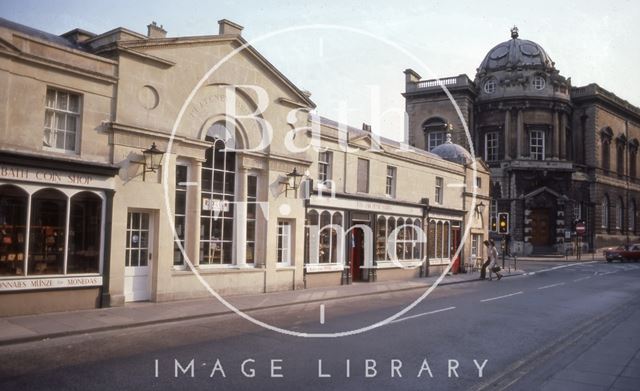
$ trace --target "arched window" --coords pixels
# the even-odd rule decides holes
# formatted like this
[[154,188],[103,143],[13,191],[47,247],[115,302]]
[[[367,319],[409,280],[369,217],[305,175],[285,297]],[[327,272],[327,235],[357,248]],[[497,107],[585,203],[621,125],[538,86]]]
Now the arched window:
[[624,216],[623,207],[624,209],[622,198],[618,198],[616,205],[616,219],[615,221],[616,225],[616,229],[623,231],[624,231],[624,222],[623,220]]
[[402,226],[405,224],[403,217],[397,220],[397,227],[398,229],[396,237],[396,257],[400,260],[404,259],[404,250],[406,243],[406,228]]
[[319,235],[320,239],[319,258],[320,263],[329,263],[331,259],[332,241],[333,234],[333,230],[330,226],[331,222],[331,214],[327,211],[323,211],[320,216],[320,231]]
[[434,117],[427,120],[423,125],[423,130],[425,134],[426,148],[429,151],[441,144],[444,144],[446,137],[447,125],[446,121],[438,117]]
[[214,125],[205,140],[212,144],[205,154],[206,160],[202,165],[201,194],[202,198],[201,211],[200,264],[232,264],[233,254],[233,228],[234,214],[236,158],[235,153],[226,149],[225,141],[211,135],[214,131],[220,133],[220,128]]
[[601,204],[601,227],[608,231],[609,223],[609,200],[607,195],[605,194],[602,199]]
[[436,232],[436,223],[434,220],[430,220],[428,224],[427,243],[427,255],[428,259],[431,259],[435,258],[435,254]]
[[413,258],[417,260],[422,259],[422,248],[424,241],[424,236],[422,231],[421,220],[419,219],[415,219],[414,222],[415,229],[413,235],[414,240],[413,247]]
[[332,219],[332,223],[336,228],[331,228],[331,262],[336,263],[342,259],[342,255],[340,243],[342,243],[342,231],[337,229],[337,227],[342,227],[342,214],[338,212],[334,212]]
[[605,173],[608,173],[610,169],[610,145],[612,140],[613,134],[612,130],[608,126],[607,128],[602,129],[600,137],[601,141],[601,166]]
[[625,172],[624,171],[625,147],[626,148],[627,141],[626,136],[622,135],[616,138],[616,152],[617,150],[616,159],[616,171],[619,176],[624,176]]
[[442,258],[445,259],[449,259],[450,257],[450,226],[449,222],[445,222],[443,226],[443,249]]
[[67,273],[99,273],[101,235],[102,199],[93,193],[84,191],[75,195],[71,199],[71,204],[69,226],[69,243],[67,265]]
[[382,261],[386,259],[386,246],[388,234],[387,232],[386,219],[384,216],[379,216],[377,220],[376,227],[376,233],[375,237],[376,249],[375,253],[377,261]]
[[314,210],[310,210],[308,213],[307,218],[305,229],[307,262],[310,263],[318,263],[319,259],[318,256],[319,234],[318,230],[319,222],[319,217],[318,212]]
[[25,268],[25,244],[27,220],[27,215],[28,195],[24,190],[12,185],[2,185],[0,188],[0,276],[24,276]]
[[635,222],[636,216],[636,204],[634,199],[632,199],[629,204],[628,223],[628,231],[633,234],[635,234],[636,220]]
[[436,258],[443,258],[443,224],[440,220],[437,224],[436,233]]
[[44,189],[37,192],[32,196],[29,244],[29,274],[48,275],[64,273],[64,258],[67,205],[67,196],[58,190],[52,189]]
[[633,139],[629,144],[629,168],[628,168],[630,179],[636,179],[637,175],[637,169],[636,171],[637,161],[637,155],[639,144],[637,139]]

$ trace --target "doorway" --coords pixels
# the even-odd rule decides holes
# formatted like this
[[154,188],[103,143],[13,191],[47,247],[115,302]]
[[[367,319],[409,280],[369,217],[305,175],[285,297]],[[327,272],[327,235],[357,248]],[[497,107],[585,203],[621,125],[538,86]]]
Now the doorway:
[[550,244],[550,226],[549,209],[543,208],[533,209],[530,214],[531,222],[531,241],[532,245],[537,246],[546,246]]
[[137,301],[144,301],[151,299],[151,272],[153,240],[153,216],[148,212],[130,211],[127,216],[126,244],[125,253],[124,294],[126,302]]
[[367,277],[364,272],[364,233],[361,228],[354,228],[351,232],[351,243],[349,256],[350,272],[351,270],[352,281],[363,281]]

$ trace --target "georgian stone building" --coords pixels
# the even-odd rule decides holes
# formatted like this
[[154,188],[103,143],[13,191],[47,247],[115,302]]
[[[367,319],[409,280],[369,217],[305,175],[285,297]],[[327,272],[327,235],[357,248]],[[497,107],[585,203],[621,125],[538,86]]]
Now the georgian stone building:
[[640,135],[640,109],[595,84],[573,88],[570,78],[563,77],[544,49],[537,43],[519,38],[518,28],[513,27],[510,39],[493,47],[482,60],[473,81],[465,75],[434,80],[423,80],[412,70],[406,70],[406,108],[409,119],[411,145],[429,150],[443,142],[447,127],[452,124],[455,142],[470,147],[463,126],[453,106],[443,91],[444,85],[454,98],[471,133],[475,154],[484,158],[491,170],[492,220],[500,212],[508,212],[510,219],[510,250],[518,254],[564,252],[575,238],[574,226],[577,221],[585,221],[587,228],[584,245],[594,248],[637,241],[637,203],[640,199],[640,182],[637,177],[637,154]]
[[[243,39],[240,26],[227,20],[219,21],[218,34],[193,37],[167,37],[163,27],[150,23],[146,35],[120,27],[97,35],[77,28],[59,36],[0,19],[0,194],[0,316],[121,305],[131,301],[160,301],[209,296],[188,263],[214,291],[222,295],[279,291],[342,283],[416,277],[482,256],[482,240],[488,236],[489,172],[482,161],[473,161],[462,148],[448,142],[432,154],[375,136],[368,127],[357,129],[309,115],[316,104]],[[416,227],[425,232],[426,240],[418,236]]]

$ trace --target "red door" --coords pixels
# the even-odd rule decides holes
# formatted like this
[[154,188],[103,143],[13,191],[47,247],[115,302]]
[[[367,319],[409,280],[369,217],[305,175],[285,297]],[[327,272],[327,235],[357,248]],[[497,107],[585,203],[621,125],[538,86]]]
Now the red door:
[[[459,247],[460,243],[460,227],[452,227],[452,236],[450,252],[451,256],[455,255],[455,254]],[[453,261],[453,265],[451,271],[455,274],[460,273],[460,253]]]
[[352,230],[351,237],[350,265],[353,282],[362,280],[362,270],[361,268],[364,254],[363,251],[363,233],[361,229],[357,228]]

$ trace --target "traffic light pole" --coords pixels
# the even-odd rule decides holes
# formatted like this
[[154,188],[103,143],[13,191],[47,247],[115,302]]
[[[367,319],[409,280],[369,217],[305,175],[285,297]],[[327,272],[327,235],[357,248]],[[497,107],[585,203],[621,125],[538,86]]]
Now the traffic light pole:
[[506,239],[507,235],[503,233],[502,238],[503,247],[502,256],[502,269],[506,268],[505,267],[505,255],[507,251],[507,243]]

